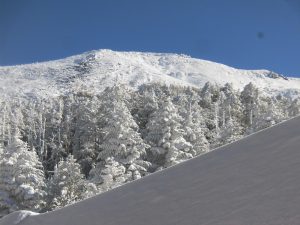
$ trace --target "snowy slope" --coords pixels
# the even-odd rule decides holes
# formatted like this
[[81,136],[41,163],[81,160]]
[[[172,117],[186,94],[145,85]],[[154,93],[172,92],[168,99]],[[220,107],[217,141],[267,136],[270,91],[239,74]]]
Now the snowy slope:
[[[141,179],[97,196],[52,212],[27,217],[18,224],[23,225],[96,225],[101,224],[118,225],[122,224],[131,225],[172,225],[176,224],[193,225],[203,224],[208,225],[298,225],[300,220],[300,153],[299,149],[300,139],[299,133],[300,117],[298,117],[247,137],[239,141],[225,146],[201,156],[153,174]],[[18,214],[0,220],[0,225],[10,225],[11,223],[4,221],[18,221]]]
[[19,210],[21,211],[16,211],[4,217],[0,220],[0,225],[4,224],[15,225],[19,224],[25,219],[30,216],[35,216],[39,214],[29,211],[23,210]]
[[0,95],[23,95],[30,96],[41,95],[47,97],[50,95],[57,95],[80,88],[84,88],[90,91],[101,91],[104,87],[114,84],[116,81],[127,84],[135,88],[142,84],[152,82],[161,82],[169,84],[190,85],[197,87],[201,87],[208,81],[222,85],[228,82],[233,84],[235,88],[241,89],[250,82],[254,83],[268,94],[280,92],[290,95],[299,95],[300,91],[300,79],[296,78],[286,78],[273,72],[265,70],[241,70],[229,67],[225,65],[199,59],[195,59],[185,55],[154,53],[126,52],[117,52],[109,50],[101,50],[97,51],[93,51],[59,60],[33,64],[14,66],[0,67]]

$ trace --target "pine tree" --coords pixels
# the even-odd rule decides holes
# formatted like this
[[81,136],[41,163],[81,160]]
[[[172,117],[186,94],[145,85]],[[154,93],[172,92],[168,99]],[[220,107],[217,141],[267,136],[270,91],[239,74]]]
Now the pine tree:
[[105,160],[98,162],[95,166],[90,172],[90,178],[93,183],[98,187],[100,192],[103,192],[113,188],[121,185],[127,181],[128,180],[128,176],[126,174],[126,167],[120,163],[116,161],[113,157],[107,157]]
[[201,115],[201,110],[200,106],[196,103],[192,104],[194,105],[190,104],[188,111],[187,117],[184,121],[183,126],[185,132],[184,136],[186,140],[190,142],[192,146],[192,150],[190,151],[194,157],[195,156],[204,153],[208,152],[209,150],[209,144],[202,129],[203,125],[202,126],[203,119]]
[[160,102],[160,108],[155,112],[151,116],[149,121],[147,125],[147,134],[146,139],[151,146],[150,151],[152,156],[152,160],[159,168],[163,167],[167,167],[193,157],[192,152],[191,154],[192,145],[184,139],[184,131],[181,126],[182,119],[179,115],[177,111],[170,98],[168,98]]
[[268,96],[264,96],[266,97],[261,97],[260,102],[259,109],[259,113],[260,115],[256,117],[253,121],[253,123],[252,127],[253,131],[257,131],[271,126],[275,124],[281,120],[281,116],[279,111],[277,110],[276,103],[274,99]]
[[3,151],[0,163],[0,188],[1,192],[0,203],[0,208],[6,208],[7,213],[12,211],[25,209],[33,211],[38,211],[45,205],[44,199],[46,194],[45,190],[44,174],[42,165],[35,151],[29,151],[27,144],[20,139],[18,130],[14,127],[14,133],[11,141],[7,147]]
[[242,109],[242,105],[240,101],[240,97],[238,92],[234,90],[232,84],[227,83],[224,87],[221,88],[221,98],[220,105],[221,123],[220,140],[220,145],[224,144],[229,143],[236,140],[241,138],[244,134],[244,130],[242,124],[242,117],[243,113]]
[[139,128],[143,138],[146,134],[146,125],[148,121],[151,114],[158,109],[158,102],[157,104],[158,99],[152,86],[151,86],[146,89],[139,92],[141,92],[139,100],[136,104],[137,111],[134,116],[138,122]]
[[76,112],[74,118],[74,131],[75,129],[74,135],[72,138],[72,152],[74,156],[78,161],[78,162],[82,167],[83,172],[87,177],[92,166],[92,164],[96,157],[96,151],[98,143],[98,134],[100,131],[97,115],[99,104],[98,99],[88,95],[77,94],[75,99],[77,107],[76,108]]
[[244,111],[243,112],[244,116],[243,120],[244,126],[249,130],[247,131],[251,133],[253,132],[253,128],[254,122],[253,120],[259,117],[259,107],[260,103],[259,92],[258,88],[256,88],[250,81],[250,83],[246,85],[241,93],[241,101],[244,107]]
[[212,84],[208,81],[201,90],[200,95],[201,99],[199,103],[200,105],[203,109],[203,116],[204,116],[207,129],[205,135],[207,139],[212,146],[218,146],[218,141],[220,137],[219,121],[220,121],[219,115],[220,93],[220,88],[216,85]]
[[[138,127],[123,100],[113,99],[112,102],[104,102],[103,108],[105,108],[107,113],[105,113],[105,127],[101,130],[103,134],[103,139],[100,146],[100,151],[97,158],[99,162],[95,167],[97,170],[106,169],[109,165],[112,166],[116,164],[112,163],[107,159],[111,158],[126,169],[125,173],[126,175],[124,182],[136,179],[147,174],[148,169],[151,165],[149,162],[145,161],[147,145],[146,145],[138,132]],[[92,175],[96,171],[91,171]],[[110,164],[106,165],[106,162]]]
[[109,115],[106,116],[106,120],[107,124],[102,130],[104,134],[104,139],[100,147],[101,150],[98,156],[98,159],[103,160],[109,157],[114,157],[118,161],[123,164],[130,164],[141,157],[146,154],[146,149],[147,145],[143,141],[140,136],[137,132],[138,127],[131,115],[125,104],[122,102],[113,101],[115,102],[110,103],[112,110]]
[[50,178],[48,186],[49,197],[48,198],[48,209],[60,208],[65,206],[76,202],[83,199],[86,194],[87,188],[87,184],[81,171],[80,165],[76,161],[72,155],[69,155],[66,160],[62,160],[58,162],[57,166],[55,168],[53,176]]

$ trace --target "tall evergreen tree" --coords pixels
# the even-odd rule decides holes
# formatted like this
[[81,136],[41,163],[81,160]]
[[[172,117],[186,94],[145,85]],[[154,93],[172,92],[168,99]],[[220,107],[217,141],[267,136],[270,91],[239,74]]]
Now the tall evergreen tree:
[[35,151],[29,151],[27,144],[20,139],[20,135],[18,130],[15,127],[12,139],[8,146],[3,150],[1,159],[0,160],[0,187],[1,193],[0,202],[1,200],[0,206],[4,211],[11,212],[17,210],[25,209],[33,211],[38,211],[45,205],[44,199],[46,192],[44,191],[45,187],[45,180],[42,165]]
[[200,106],[196,103],[192,104],[190,104],[188,111],[187,117],[184,121],[183,126],[184,132],[185,130],[184,137],[187,141],[191,143],[192,147],[190,152],[191,152],[193,156],[208,152],[209,150],[209,144],[205,136],[204,132],[202,128],[203,119],[201,115],[201,110]]
[[184,139],[184,131],[181,126],[182,119],[179,115],[177,111],[170,98],[168,98],[160,102],[160,108],[155,112],[151,116],[149,121],[147,125],[147,134],[146,139],[151,146],[150,151],[152,156],[152,160],[159,168],[166,167],[173,165],[177,163],[193,157],[193,154],[191,153],[192,145]]
[[207,139],[212,146],[216,145],[216,144],[219,139],[220,131],[219,122],[220,120],[219,115],[220,93],[220,89],[217,85],[209,83],[208,81],[200,91],[200,95],[201,99],[199,103],[200,105],[203,109],[203,115],[205,118],[206,125],[208,129],[207,130],[205,134]]
[[[106,170],[108,166],[112,164],[114,166],[115,164],[110,162],[112,160],[124,167],[125,169],[126,178],[124,182],[146,175],[148,170],[151,165],[149,162],[145,161],[146,155],[146,150],[148,146],[143,140],[138,132],[138,126],[134,120],[127,107],[123,101],[115,99],[111,102],[107,102],[102,106],[106,109],[105,118],[105,126],[102,130],[103,136],[102,144],[100,146],[100,151],[97,158],[99,162],[91,172],[91,174],[97,174],[101,173],[101,170]],[[112,159],[108,160],[108,157]],[[105,163],[109,163],[109,165]]]
[[146,89],[142,91],[141,89],[140,92],[140,97],[139,99],[140,101],[136,103],[137,111],[134,116],[135,116],[137,121],[139,122],[139,127],[143,138],[146,134],[146,125],[148,121],[151,114],[158,109],[158,99],[155,93],[154,88],[150,88],[153,86],[151,86]]
[[222,99],[220,102],[220,113],[221,123],[220,140],[219,138],[220,145],[232,142],[242,137],[244,133],[244,129],[242,125],[242,118],[243,112],[242,105],[240,101],[240,97],[238,92],[234,90],[232,84],[227,83],[225,86],[221,88],[221,93]]
[[248,128],[249,132],[252,132],[253,128],[254,121],[253,120],[259,116],[259,103],[260,105],[259,91],[257,87],[252,83],[250,81],[250,83],[246,85],[241,93],[241,101],[244,107],[243,113],[244,115],[243,122],[245,127]]
[[50,180],[49,179],[48,190],[49,194],[48,199],[48,209],[60,208],[65,206],[76,202],[83,199],[88,189],[87,187],[88,185],[86,181],[84,180],[84,176],[81,172],[81,168],[72,155],[69,155],[66,160],[62,160],[58,162],[58,164],[55,168],[54,173]]

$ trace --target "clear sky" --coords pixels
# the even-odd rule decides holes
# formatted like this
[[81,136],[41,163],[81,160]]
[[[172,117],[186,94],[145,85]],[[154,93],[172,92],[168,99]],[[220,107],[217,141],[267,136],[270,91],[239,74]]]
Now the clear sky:
[[245,69],[259,69],[266,68],[290,76],[300,76],[300,0],[0,0],[0,65],[10,65],[36,62],[61,58],[91,50],[103,48],[124,51],[141,51],[183,53],[198,58],[206,59]]

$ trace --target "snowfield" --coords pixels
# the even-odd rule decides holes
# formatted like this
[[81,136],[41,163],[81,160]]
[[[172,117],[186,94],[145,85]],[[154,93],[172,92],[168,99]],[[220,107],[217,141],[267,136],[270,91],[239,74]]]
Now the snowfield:
[[300,90],[300,78],[287,78],[282,75],[266,70],[243,70],[237,69],[221,64],[199,59],[192,58],[186,55],[155,53],[125,52],[117,52],[109,50],[97,50],[59,60],[25,65],[0,67],[0,94],[11,95],[22,95],[32,97],[36,95],[48,97],[52,95],[56,96],[62,93],[66,93],[75,89],[86,87],[92,92],[101,92],[106,86],[110,86],[117,82],[125,83],[135,88],[142,84],[153,82],[159,82],[169,84],[201,87],[208,81],[218,84],[222,86],[226,83],[232,83],[235,88],[240,90],[247,84],[251,82],[262,90],[267,94],[273,94],[279,92],[291,96],[299,96]]
[[[52,212],[27,217],[18,224],[23,225],[97,225],[101,224],[110,225],[128,224],[133,225],[156,225],[160,224],[169,225],[179,224],[190,225],[260,225],[264,224],[281,225],[298,225],[300,218],[299,212],[300,198],[300,153],[299,149],[300,139],[299,131],[300,123],[300,116],[291,120],[260,132],[201,156],[159,172],[100,195]],[[3,219],[0,223],[2,225],[11,225],[14,217],[18,218],[18,212],[8,216],[10,220]]]

